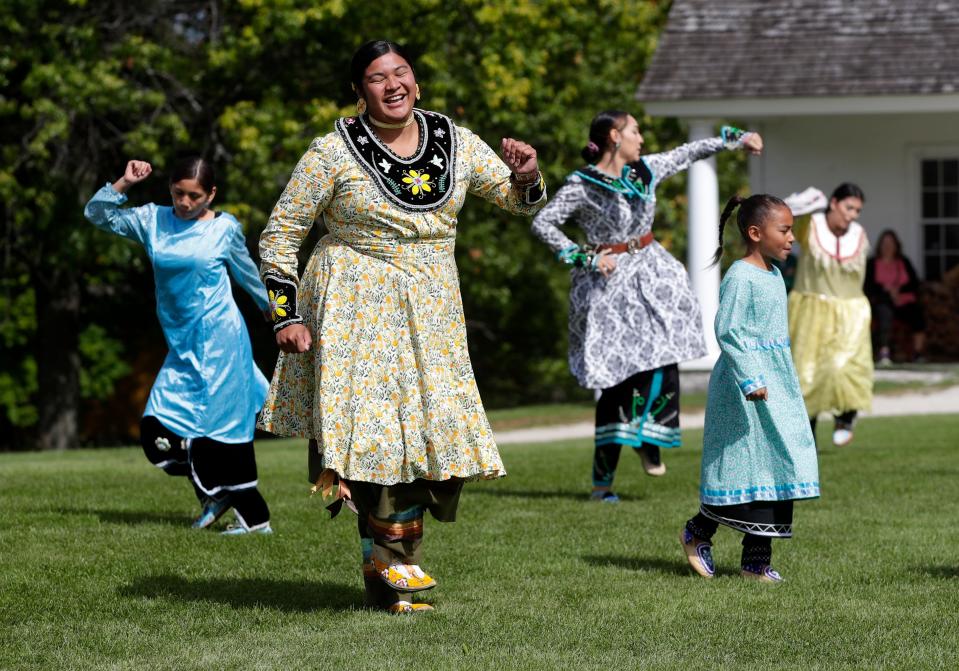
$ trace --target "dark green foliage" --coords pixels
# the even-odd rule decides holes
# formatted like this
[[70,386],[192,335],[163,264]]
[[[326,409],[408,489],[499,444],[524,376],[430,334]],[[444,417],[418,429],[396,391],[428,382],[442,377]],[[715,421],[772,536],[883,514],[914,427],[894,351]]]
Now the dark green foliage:
[[[14,0],[0,19],[0,197],[4,234],[0,238],[0,332],[5,350],[0,376],[0,427],[40,425],[37,436],[11,431],[4,442],[60,448],[77,445],[78,395],[107,395],[124,368],[116,364],[90,366],[79,354],[79,333],[85,333],[87,351],[110,352],[115,362],[134,358],[133,345],[152,316],[149,269],[137,246],[94,230],[82,217],[82,205],[100,184],[119,175],[128,157],[152,161],[156,175],[131,193],[132,202],[167,201],[164,169],[180,152],[199,151],[215,162],[220,177],[218,206],[235,214],[245,224],[251,249],[293,167],[313,137],[330,132],[334,118],[351,112],[355,99],[348,84],[348,63],[353,50],[367,38],[386,37],[407,44],[415,57],[425,107],[449,114],[496,147],[503,135],[533,142],[552,192],[577,165],[590,118],[602,108],[630,108],[640,117],[648,152],[668,148],[684,140],[683,130],[675,121],[646,119],[632,99],[666,17],[668,3],[572,0],[414,1],[380,4],[374,12],[368,2],[324,0],[218,2],[162,1],[134,4],[115,1]],[[458,254],[472,357],[488,405],[582,397],[566,368],[566,270],[528,231],[528,221],[506,215],[477,200],[469,201],[460,220]],[[657,235],[682,259],[685,252],[685,180],[678,176],[662,187]],[[269,331],[251,323],[258,360],[268,373],[276,354]],[[741,160],[722,159],[724,193],[742,178]],[[164,348],[153,328],[148,347]]]

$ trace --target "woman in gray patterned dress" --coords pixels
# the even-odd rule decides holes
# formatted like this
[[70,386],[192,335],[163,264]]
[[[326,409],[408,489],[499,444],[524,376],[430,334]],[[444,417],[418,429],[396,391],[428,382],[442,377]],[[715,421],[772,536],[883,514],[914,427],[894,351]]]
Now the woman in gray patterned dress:
[[[666,472],[658,450],[680,446],[678,363],[706,355],[700,310],[684,267],[656,241],[651,230],[655,211],[655,188],[662,180],[723,149],[747,149],[757,154],[763,149],[760,135],[724,126],[720,136],[688,143],[669,151],[640,157],[643,138],[635,118],[624,111],[605,111],[596,116],[590,126],[590,142],[582,153],[589,165],[574,171],[559,192],[534,219],[532,231],[556,253],[559,259],[573,266],[569,321],[570,369],[582,386],[602,391],[597,406],[592,498],[603,501],[618,502],[611,488],[622,445],[633,447],[641,455],[646,473],[659,476]],[[559,227],[574,221],[586,234],[586,246],[575,244]]]

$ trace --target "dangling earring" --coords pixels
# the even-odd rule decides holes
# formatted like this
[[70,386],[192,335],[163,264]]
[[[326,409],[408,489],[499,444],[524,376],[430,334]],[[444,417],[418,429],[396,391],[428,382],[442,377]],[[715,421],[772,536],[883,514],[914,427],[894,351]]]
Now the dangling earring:
[[366,112],[367,104],[364,98],[359,98],[356,104],[357,114],[362,116]]
[[417,101],[419,101],[421,97],[421,93],[419,85],[417,83],[416,89],[416,93],[415,97]]
[[617,152],[621,145],[621,142],[616,142],[614,146]]

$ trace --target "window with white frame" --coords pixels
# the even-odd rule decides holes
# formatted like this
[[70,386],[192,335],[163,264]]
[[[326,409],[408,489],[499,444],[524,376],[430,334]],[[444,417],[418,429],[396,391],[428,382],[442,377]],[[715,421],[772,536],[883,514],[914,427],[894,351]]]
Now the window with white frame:
[[923,235],[924,272],[926,280],[939,280],[943,274],[959,264],[959,158],[929,158],[921,160],[921,220]]

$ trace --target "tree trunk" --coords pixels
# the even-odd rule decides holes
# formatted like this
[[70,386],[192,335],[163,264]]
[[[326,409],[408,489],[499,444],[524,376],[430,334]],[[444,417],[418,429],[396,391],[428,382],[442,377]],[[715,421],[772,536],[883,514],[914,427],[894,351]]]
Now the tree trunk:
[[36,283],[37,344],[38,406],[37,447],[43,450],[61,450],[77,447],[79,442],[78,419],[80,396],[79,376],[80,372],[79,336],[80,320],[80,292],[76,274],[62,270]]

